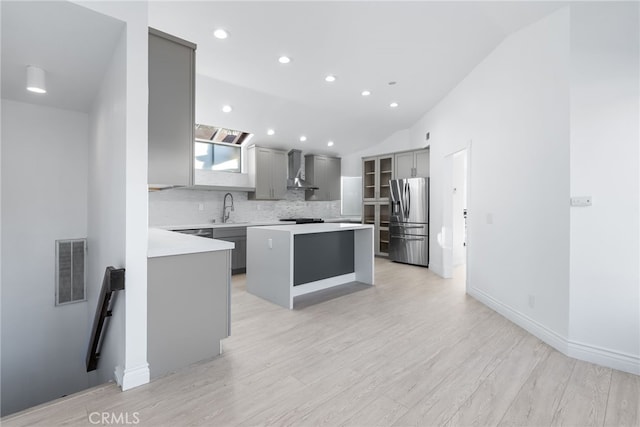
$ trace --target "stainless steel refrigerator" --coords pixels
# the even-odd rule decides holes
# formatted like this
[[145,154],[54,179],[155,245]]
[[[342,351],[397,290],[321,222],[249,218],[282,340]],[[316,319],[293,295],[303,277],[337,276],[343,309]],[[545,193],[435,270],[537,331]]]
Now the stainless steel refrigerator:
[[429,254],[429,178],[409,178],[390,181],[390,229],[389,256],[393,261],[424,266],[428,266]]

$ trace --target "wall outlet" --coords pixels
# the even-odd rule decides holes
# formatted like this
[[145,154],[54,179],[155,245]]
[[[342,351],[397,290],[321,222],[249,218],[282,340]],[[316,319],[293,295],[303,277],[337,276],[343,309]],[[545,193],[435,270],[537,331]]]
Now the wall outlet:
[[204,211],[204,203],[199,203],[198,206],[198,210],[200,211]]
[[489,224],[493,224],[493,214],[491,213],[487,213],[486,218],[486,223]]
[[269,238],[267,241],[268,247],[269,249],[273,249],[273,243],[272,238]]
[[576,197],[571,197],[570,200],[570,205],[574,207],[583,207],[592,206],[592,197],[590,196],[578,196]]
[[528,298],[528,306],[531,308],[535,308],[535,296],[533,295],[529,295]]

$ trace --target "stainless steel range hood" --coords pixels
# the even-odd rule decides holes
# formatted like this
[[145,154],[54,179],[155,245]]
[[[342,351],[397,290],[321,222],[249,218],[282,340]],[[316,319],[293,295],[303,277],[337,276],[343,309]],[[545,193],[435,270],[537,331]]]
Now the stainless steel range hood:
[[293,149],[289,151],[288,156],[289,163],[288,164],[288,172],[287,189],[293,189],[316,190],[320,188],[311,184],[306,183],[304,179],[302,179],[302,154],[301,150]]

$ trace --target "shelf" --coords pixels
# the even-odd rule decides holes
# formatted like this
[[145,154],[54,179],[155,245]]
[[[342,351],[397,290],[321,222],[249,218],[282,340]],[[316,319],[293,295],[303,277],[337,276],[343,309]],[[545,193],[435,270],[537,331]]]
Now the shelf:
[[373,172],[367,172],[364,174],[369,175],[375,175],[375,171]]
[[389,174],[392,173],[392,170],[385,170],[387,171],[383,171],[379,172],[382,174],[383,173],[387,174],[388,172]]

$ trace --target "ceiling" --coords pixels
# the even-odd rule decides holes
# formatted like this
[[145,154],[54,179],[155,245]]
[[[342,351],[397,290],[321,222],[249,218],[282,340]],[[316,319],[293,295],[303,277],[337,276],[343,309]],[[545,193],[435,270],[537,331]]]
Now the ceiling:
[[[345,2],[334,1],[258,2],[234,1],[152,1],[149,6],[149,25],[197,44],[197,120],[206,124],[236,128],[254,133],[253,142],[263,145],[295,147],[308,151],[347,154],[380,142],[395,132],[409,127],[449,92],[509,34],[564,6],[558,2],[357,1]],[[218,40],[211,35],[215,28],[225,28],[230,34],[226,40]],[[284,65],[277,62],[280,55],[291,56],[291,63]],[[338,78],[333,84],[324,81],[325,74],[334,74]],[[233,106],[232,113],[220,112],[224,103]],[[372,91],[369,97],[360,96],[364,89]],[[267,128],[275,129],[275,136],[266,135]],[[390,102],[398,102],[398,108],[389,108]],[[303,143],[297,139],[304,134],[308,139]],[[336,142],[332,148],[326,147],[329,140]]]
[[[1,30],[1,54],[2,98],[58,108],[88,112],[98,90],[107,65],[110,60],[117,41],[124,29],[124,23],[80,6],[68,2],[50,1],[10,1],[2,0],[0,4],[2,9]],[[46,76],[47,93],[40,95],[26,91],[26,65],[34,65],[45,70]]]
[[[345,155],[378,143],[397,131],[408,128],[450,91],[509,34],[562,7],[565,2],[351,1],[284,1],[150,1],[148,25],[197,43],[197,101],[196,120],[200,123],[231,128],[255,133],[252,141],[261,145],[300,149],[311,152]],[[2,1],[2,98],[80,111],[89,111],[116,43],[124,29],[124,23],[69,2],[59,1]],[[47,95],[32,94],[25,89],[26,65],[35,65],[47,70]],[[230,34],[226,40],[214,39],[212,30],[224,27]],[[290,55],[292,62],[283,66],[277,60],[280,55]],[[326,73],[338,76],[334,84],[323,81]],[[220,111],[224,103],[233,106],[231,114]],[[359,95],[365,89],[372,91],[369,97]],[[276,130],[272,137],[265,134],[268,128]],[[390,102],[398,102],[398,108],[389,108]],[[300,135],[308,137],[306,142],[299,142]],[[336,142],[333,147],[326,146],[329,140]]]

